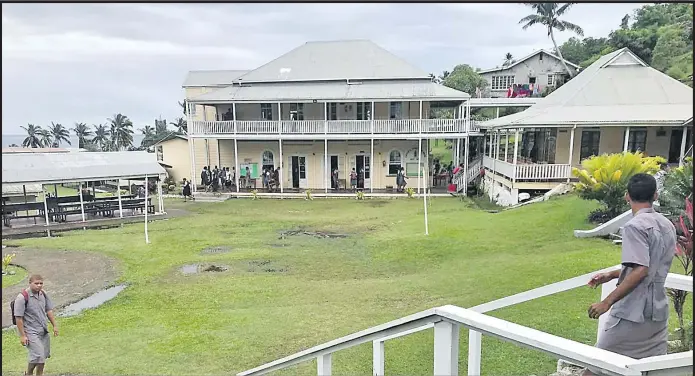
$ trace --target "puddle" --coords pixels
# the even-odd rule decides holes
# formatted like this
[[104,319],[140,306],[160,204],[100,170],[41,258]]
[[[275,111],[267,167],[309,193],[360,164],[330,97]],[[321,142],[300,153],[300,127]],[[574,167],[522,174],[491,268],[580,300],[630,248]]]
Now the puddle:
[[229,267],[224,265],[217,265],[211,264],[207,265],[195,264],[189,264],[181,266],[180,270],[184,275],[188,275],[197,274],[203,272],[224,272],[229,270]]
[[285,273],[289,271],[289,267],[285,266],[278,265],[274,262],[269,260],[256,260],[248,262],[248,266],[247,271],[250,272],[276,273]]
[[228,253],[234,250],[230,247],[224,246],[218,246],[216,247],[210,247],[202,250],[200,254],[215,254]]
[[302,235],[309,236],[321,239],[338,238],[346,238],[349,236],[345,234],[330,233],[328,232],[322,232],[318,231],[316,232],[301,230],[289,230],[285,231],[281,231],[279,239],[285,239],[290,236],[297,236]]
[[103,290],[75,303],[69,305],[63,309],[56,315],[60,317],[68,317],[75,316],[88,309],[93,309],[114,298],[128,286],[123,284]]

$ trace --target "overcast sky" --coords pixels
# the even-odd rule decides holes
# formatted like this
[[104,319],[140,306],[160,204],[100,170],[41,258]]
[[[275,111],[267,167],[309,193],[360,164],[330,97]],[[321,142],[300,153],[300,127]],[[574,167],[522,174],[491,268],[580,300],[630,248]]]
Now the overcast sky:
[[[138,129],[160,116],[170,120],[182,114],[177,102],[183,99],[182,81],[189,70],[212,69],[252,69],[310,40],[370,39],[428,72],[439,73],[461,63],[483,68],[491,68],[501,64],[506,52],[521,57],[541,48],[553,48],[542,26],[523,31],[517,22],[531,10],[520,4],[361,4],[2,4],[2,134],[24,134],[19,127],[28,123],[46,125],[53,121],[72,127],[76,121],[95,125],[120,112],[132,119]],[[621,18],[642,4],[578,4],[567,14],[566,19],[583,26],[586,36],[601,37],[618,27]],[[556,36],[559,44],[572,35],[562,33]]]

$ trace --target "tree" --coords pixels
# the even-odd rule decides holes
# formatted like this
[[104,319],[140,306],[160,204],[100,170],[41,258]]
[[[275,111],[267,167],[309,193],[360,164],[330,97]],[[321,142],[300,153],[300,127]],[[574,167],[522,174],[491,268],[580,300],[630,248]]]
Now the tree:
[[187,120],[182,117],[180,117],[175,119],[175,121],[170,123],[176,130],[177,134],[187,134]]
[[40,131],[41,131],[41,128],[36,126],[33,124],[28,124],[27,127],[21,126],[27,133],[27,137],[23,140],[22,145],[24,147],[35,148],[39,148],[43,146],[43,143]]
[[148,125],[144,126],[146,127],[140,129],[141,133],[144,137],[142,141],[141,142],[141,147],[143,148],[147,148],[153,144],[158,137],[158,136],[155,132],[154,128]]
[[37,134],[40,138],[41,147],[45,147],[47,148],[52,146],[53,145],[53,141],[52,134],[49,130],[39,127],[37,131]]
[[445,71],[441,72],[443,73],[438,77],[439,82],[441,83],[447,79],[451,72],[445,70]]
[[512,54],[508,52],[507,54],[506,52],[505,59],[503,65],[504,66],[508,66],[514,63],[515,61]]
[[[693,213],[692,196],[689,196],[684,199],[685,204],[681,210],[681,214],[674,223],[678,232],[678,238],[675,253],[675,258],[682,264],[684,275],[693,276]],[[689,329],[690,335],[688,337],[684,319],[684,308],[688,292],[674,289],[668,289],[668,294],[671,298],[678,318],[681,346],[681,351],[692,350],[692,327]]]
[[448,74],[446,76],[442,81],[443,85],[461,91],[474,95],[476,91],[476,88],[485,89],[487,86],[487,81],[470,66],[465,64],[455,66],[451,73],[444,71]]
[[14,143],[13,143],[8,146],[10,147],[14,147],[15,148],[20,146]]
[[87,138],[92,135],[90,128],[84,123],[75,123],[75,127],[72,129],[78,139],[78,147],[82,149],[86,147],[86,145],[91,141]]
[[111,127],[110,134],[111,132],[111,147],[116,150],[125,150],[132,145],[133,139],[133,124],[126,116],[119,113],[114,115],[113,118],[108,119]]
[[683,165],[677,168],[673,168],[665,175],[664,180],[663,188],[658,199],[660,206],[660,211],[672,220],[677,219],[682,209],[684,200],[693,195],[693,162],[692,158],[688,157]]
[[51,126],[49,130],[52,138],[52,147],[60,147],[61,142],[65,142],[71,146],[70,135],[69,130],[65,128],[61,123],[55,123],[51,122]]
[[657,33],[658,37],[657,41],[653,50],[651,65],[654,68],[663,72],[673,65],[673,61],[689,51],[692,56],[692,46],[687,46],[687,35],[676,25],[671,26],[665,26],[660,28]]
[[628,29],[629,27],[629,23],[630,15],[626,14],[622,19],[620,25],[621,29]]
[[583,31],[581,27],[570,22],[558,19],[569,10],[574,3],[566,3],[561,5],[561,3],[528,3],[529,6],[534,9],[536,13],[526,16],[518,22],[525,25],[521,28],[525,30],[532,26],[539,24],[545,26],[550,37],[564,67],[570,76],[570,78],[574,76],[573,72],[569,69],[557,44],[554,34],[554,30],[563,31],[567,30],[572,31],[583,37]]
[[169,131],[167,127],[167,123],[166,119],[162,119],[160,115],[160,118],[155,120],[155,122],[154,133],[159,137],[163,137],[169,134]]
[[107,147],[110,141],[110,132],[106,125],[100,124],[95,126],[95,134],[92,140],[92,143],[99,146],[102,151],[108,151]]
[[178,102],[178,103],[182,108],[183,114],[186,115],[187,115],[187,108],[186,110],[187,104],[187,100],[186,102],[185,98],[183,102]]

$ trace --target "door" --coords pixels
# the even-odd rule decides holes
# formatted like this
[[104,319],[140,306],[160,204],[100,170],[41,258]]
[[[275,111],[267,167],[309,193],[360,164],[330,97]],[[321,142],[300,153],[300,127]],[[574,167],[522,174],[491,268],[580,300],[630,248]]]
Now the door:
[[370,188],[371,186],[370,155],[356,155],[354,161],[353,165],[358,175],[358,183],[357,188],[360,189]]
[[306,160],[306,156],[291,156],[291,179],[293,188],[307,188]]
[[[339,189],[338,182],[339,181],[334,181],[333,176],[335,170],[339,170],[338,160],[338,156],[336,155],[332,155],[331,157],[330,155],[330,160],[331,188],[334,189]],[[340,179],[340,170],[338,174],[338,179]]]
[[[670,143],[668,155],[668,163],[679,163],[679,162],[683,132],[683,128],[673,128],[671,134]],[[688,147],[692,141],[690,139],[691,134],[689,131],[686,135],[686,153],[688,148]]]

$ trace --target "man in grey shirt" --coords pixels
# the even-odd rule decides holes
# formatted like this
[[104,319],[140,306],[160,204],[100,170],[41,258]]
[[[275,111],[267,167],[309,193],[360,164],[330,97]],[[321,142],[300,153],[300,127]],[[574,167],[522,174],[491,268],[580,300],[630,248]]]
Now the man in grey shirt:
[[14,314],[22,345],[27,347],[28,351],[28,366],[25,375],[33,375],[34,369],[36,369],[36,375],[43,375],[44,366],[46,359],[50,357],[50,337],[47,322],[49,319],[53,328],[54,335],[58,336],[58,327],[53,314],[54,305],[47,295],[43,291],[43,278],[39,275],[31,275],[29,282],[29,288],[20,293],[15,300],[14,305]]
[[597,274],[587,284],[594,288],[613,279],[618,278],[617,288],[602,301],[591,305],[588,311],[589,317],[595,319],[610,310],[609,315],[596,343],[596,347],[637,359],[667,354],[669,303],[665,286],[665,281],[674,256],[676,244],[676,227],[662,215],[654,211],[652,203],[657,200],[657,181],[649,174],[637,174],[628,181],[626,198],[632,209],[633,217],[623,228],[621,270],[613,272]]

